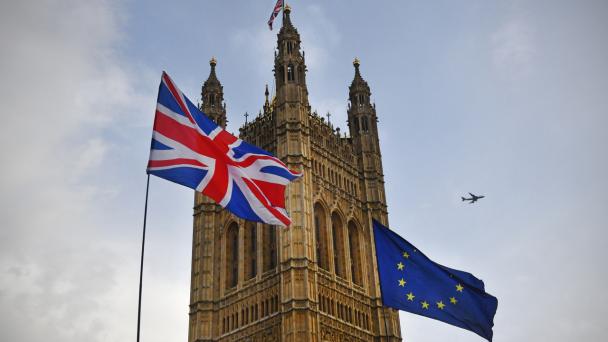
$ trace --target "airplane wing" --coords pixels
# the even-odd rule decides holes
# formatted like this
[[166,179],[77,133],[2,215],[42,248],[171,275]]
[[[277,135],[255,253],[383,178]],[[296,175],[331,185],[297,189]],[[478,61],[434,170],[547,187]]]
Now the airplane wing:
[[469,195],[472,197],[477,197],[477,196],[469,192]]

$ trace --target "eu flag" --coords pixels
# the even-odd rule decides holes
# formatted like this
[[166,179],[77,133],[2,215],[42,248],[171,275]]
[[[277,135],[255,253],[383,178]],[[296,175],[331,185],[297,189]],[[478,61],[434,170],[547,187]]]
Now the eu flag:
[[474,332],[491,342],[493,334],[493,319],[497,309],[497,299],[484,291],[484,283],[469,273],[448,268],[432,261],[410,243],[378,222],[374,220],[373,225],[380,283],[384,305],[397,309],[436,319]]

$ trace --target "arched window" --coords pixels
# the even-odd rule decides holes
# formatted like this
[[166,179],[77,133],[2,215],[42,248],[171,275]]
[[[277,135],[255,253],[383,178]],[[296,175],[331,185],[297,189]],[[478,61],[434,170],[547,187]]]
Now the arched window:
[[288,81],[294,81],[295,79],[295,75],[294,68],[292,64],[289,64],[287,68],[287,75]]
[[366,132],[368,131],[368,118],[365,116],[364,116],[360,119],[362,119],[362,130]]
[[316,239],[316,252],[317,262],[318,266],[326,270],[329,270],[329,258],[328,251],[327,234],[326,213],[322,206],[317,202],[314,207],[314,220]]
[[343,235],[343,223],[341,217],[336,213],[332,213],[332,230],[334,253],[334,266],[336,275],[344,278],[346,277],[345,268],[344,236]]
[[264,272],[275,268],[277,264],[277,249],[276,226],[264,225],[262,229],[263,229],[263,270]]
[[277,69],[279,70],[275,70],[278,72],[277,82],[277,86],[284,84],[285,80],[284,81],[285,72],[283,67],[282,66]]
[[359,231],[356,225],[351,221],[348,225],[349,247],[350,254],[351,260],[351,274],[353,283],[360,285],[363,285],[361,251],[362,247],[360,243]]
[[209,102],[211,107],[215,107],[215,95],[209,95]]
[[226,278],[226,282],[225,284],[226,288],[231,288],[236,286],[238,282],[239,244],[239,239],[238,234],[239,228],[237,222],[232,222],[227,230],[226,237],[226,247],[225,251],[226,257],[225,270]]
[[245,262],[244,264],[245,268],[245,279],[250,279],[256,276],[257,272],[257,224],[253,222],[247,222],[244,233],[244,244],[245,250],[244,254]]
[[354,118],[354,124],[355,132],[357,132],[357,134],[360,130],[359,120],[358,118]]

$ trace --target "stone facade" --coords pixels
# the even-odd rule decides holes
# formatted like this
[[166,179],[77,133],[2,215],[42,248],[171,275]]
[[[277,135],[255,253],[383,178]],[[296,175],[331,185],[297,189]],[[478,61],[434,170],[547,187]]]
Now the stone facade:
[[[241,138],[273,153],[294,170],[303,171],[303,177],[289,185],[286,192],[286,205],[293,222],[289,229],[244,221],[232,215],[201,194],[195,196],[189,342],[224,341],[401,341],[398,313],[381,306],[371,220],[388,223],[375,105],[370,102],[370,88],[360,75],[358,59],[354,61],[355,75],[349,90],[348,120],[350,133],[348,137],[312,111],[308,101],[305,56],[300,47],[300,37],[290,18],[290,9],[286,7],[278,39],[275,66],[276,95],[271,101],[267,88],[265,103],[258,116],[239,130]],[[226,109],[223,97],[223,89],[216,75],[216,61],[212,58],[210,76],[203,86],[201,109],[224,128],[226,123]]]

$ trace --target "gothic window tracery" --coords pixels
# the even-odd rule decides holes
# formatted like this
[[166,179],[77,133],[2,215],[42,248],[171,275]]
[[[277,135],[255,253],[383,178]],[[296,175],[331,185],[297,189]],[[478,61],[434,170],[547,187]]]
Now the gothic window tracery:
[[368,120],[367,116],[364,116],[360,119],[362,119],[362,130],[366,132],[367,132],[369,128],[368,127]]
[[251,279],[257,275],[257,224],[252,222],[247,222],[244,233],[244,237],[245,253],[244,252],[245,262],[244,264],[245,268],[245,279]]
[[277,68],[278,70],[277,69],[278,74],[276,78],[277,80],[277,86],[283,85],[285,81],[284,79],[285,73],[284,68],[285,67],[281,66]]
[[291,64],[289,64],[287,68],[287,77],[288,81],[295,81],[295,79],[294,66]]
[[341,278],[345,278],[345,258],[344,243],[343,222],[339,215],[335,211],[332,215],[332,226],[334,254],[334,262],[335,274]]
[[316,253],[318,266],[329,271],[328,245],[327,240],[327,234],[326,213],[320,203],[316,203],[314,207],[314,215],[315,231],[317,239],[316,244]]
[[264,247],[263,252],[263,271],[265,272],[275,268],[277,264],[276,226],[264,225],[263,228],[263,243]]
[[227,289],[232,288],[236,286],[238,282],[238,278],[239,244],[239,228],[237,223],[233,221],[227,229],[225,251],[226,257],[225,270],[226,282],[225,284]]
[[359,285],[363,285],[362,269],[361,248],[362,247],[360,243],[359,231],[357,227],[352,220],[348,225],[349,244],[349,248],[351,260],[351,274],[353,283]]

